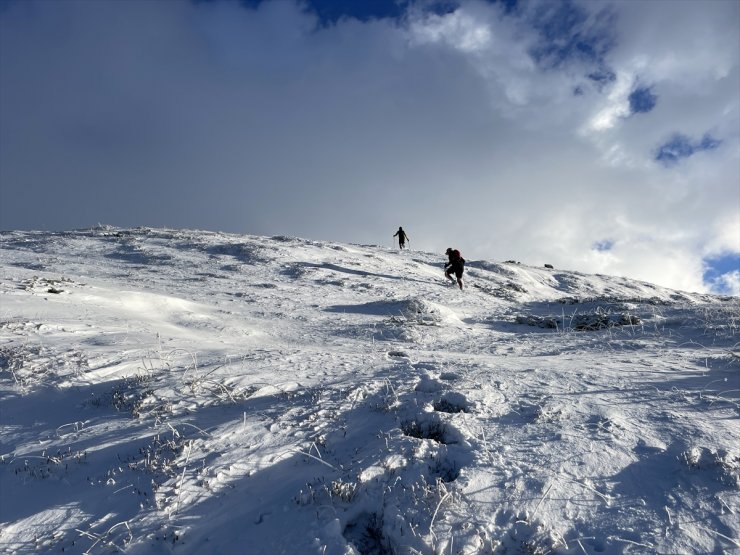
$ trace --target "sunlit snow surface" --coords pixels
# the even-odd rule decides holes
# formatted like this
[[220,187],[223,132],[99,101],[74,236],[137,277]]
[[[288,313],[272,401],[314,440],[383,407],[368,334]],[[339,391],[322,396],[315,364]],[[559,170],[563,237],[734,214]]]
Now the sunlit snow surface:
[[740,550],[740,305],[737,299],[682,293],[627,279],[469,259],[462,293],[443,277],[444,246],[435,254],[280,237],[267,238],[192,231],[102,228],[68,233],[4,232],[0,236],[0,383],[2,435],[0,449],[0,551],[8,553],[63,553],[448,554],[732,553]]

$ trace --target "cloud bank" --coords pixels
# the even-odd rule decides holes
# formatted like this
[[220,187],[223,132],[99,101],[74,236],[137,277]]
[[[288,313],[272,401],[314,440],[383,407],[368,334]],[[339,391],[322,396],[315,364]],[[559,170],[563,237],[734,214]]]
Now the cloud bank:
[[[412,247],[443,252],[447,246],[459,247],[467,258],[512,259],[584,271],[624,275],[686,290],[736,292],[740,254],[740,4],[733,2],[629,2],[541,2],[497,3],[466,1],[439,7],[425,2],[405,4],[390,17],[353,17],[351,13],[327,21],[310,2],[134,1],[32,0],[0,3],[0,226],[4,229],[65,229],[98,224],[170,226],[387,244],[399,224],[409,231]],[[706,268],[721,258],[725,272],[708,273]]]

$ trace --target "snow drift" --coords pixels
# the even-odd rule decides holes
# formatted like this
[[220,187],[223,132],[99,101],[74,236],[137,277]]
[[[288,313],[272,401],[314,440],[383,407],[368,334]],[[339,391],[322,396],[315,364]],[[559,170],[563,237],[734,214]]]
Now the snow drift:
[[7,232],[0,234],[0,425],[0,550],[7,553],[314,553],[318,554],[449,553],[722,553],[740,549],[739,299],[679,292],[621,278],[486,261],[469,261],[463,293],[443,278],[444,255],[280,237],[266,238],[193,231],[100,228],[63,233]]

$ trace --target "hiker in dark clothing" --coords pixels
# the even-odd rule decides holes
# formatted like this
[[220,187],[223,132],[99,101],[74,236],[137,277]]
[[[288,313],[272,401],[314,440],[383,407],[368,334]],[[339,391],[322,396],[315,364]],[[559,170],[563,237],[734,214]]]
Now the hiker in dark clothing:
[[460,251],[456,249],[448,248],[446,252],[449,261],[445,266],[445,276],[454,283],[455,279],[451,276],[454,272],[458,286],[462,291],[463,285],[462,277],[464,270],[465,261],[462,257]]
[[400,250],[405,248],[406,239],[410,241],[410,239],[406,233],[400,225],[399,228],[397,232],[392,236],[394,237],[398,236],[399,246]]

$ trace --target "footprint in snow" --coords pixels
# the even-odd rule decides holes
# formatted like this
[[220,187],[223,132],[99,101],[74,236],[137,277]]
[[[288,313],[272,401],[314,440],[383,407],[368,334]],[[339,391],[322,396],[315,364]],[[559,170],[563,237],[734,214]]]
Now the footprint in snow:
[[439,399],[432,404],[435,411],[449,413],[453,414],[462,412],[466,413],[470,412],[470,404],[465,396],[461,393],[449,391],[443,394],[440,399]]
[[420,392],[424,392],[431,393],[443,390],[446,385],[428,376],[423,376],[415,387],[415,391]]

